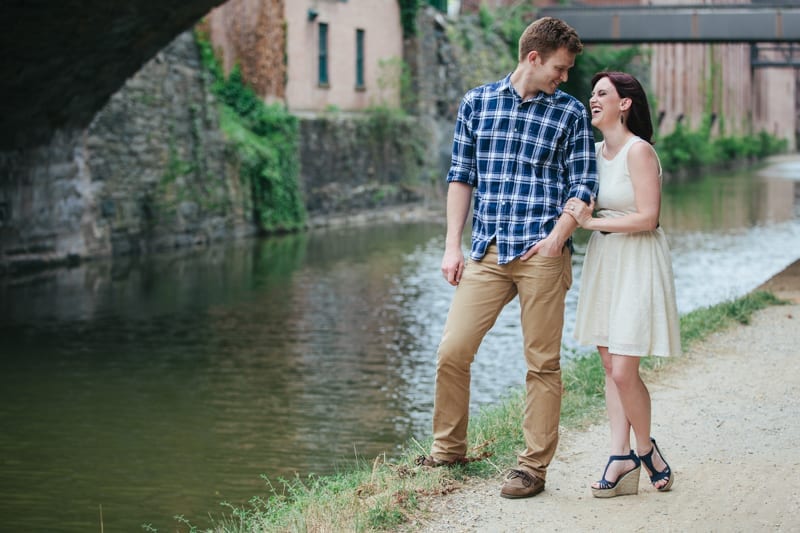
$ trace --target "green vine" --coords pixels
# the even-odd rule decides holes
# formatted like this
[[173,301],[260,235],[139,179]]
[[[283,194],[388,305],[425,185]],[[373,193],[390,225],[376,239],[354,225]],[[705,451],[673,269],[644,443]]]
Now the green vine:
[[299,170],[299,121],[281,105],[266,105],[244,81],[237,65],[226,78],[206,36],[199,31],[195,31],[196,40],[200,48],[202,60],[212,79],[212,93],[216,95],[221,105],[220,121],[222,129],[235,146],[241,163],[240,173],[243,181],[251,186],[253,218],[263,232],[276,232],[296,230],[304,226],[307,215],[298,184]]
[[415,36],[417,33],[416,18],[420,5],[420,0],[398,0],[400,8],[401,21],[404,38],[409,38]]

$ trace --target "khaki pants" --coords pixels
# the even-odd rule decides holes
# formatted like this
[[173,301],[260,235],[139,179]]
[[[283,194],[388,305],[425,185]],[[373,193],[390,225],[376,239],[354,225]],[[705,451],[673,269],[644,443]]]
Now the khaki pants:
[[[571,255],[566,247],[561,257],[551,258],[535,255],[526,262],[517,260],[505,265],[497,265],[497,246],[492,244],[481,261],[468,261],[461,280],[455,292],[439,347],[434,406],[432,456],[446,460],[466,455],[470,389],[470,367],[481,342],[506,304],[519,294],[526,365],[526,396],[523,429],[526,448],[518,457],[520,467],[544,479],[546,471],[557,447],[562,388],[561,381],[560,358],[565,295],[572,282]],[[511,354],[491,354],[495,357],[506,357]]]

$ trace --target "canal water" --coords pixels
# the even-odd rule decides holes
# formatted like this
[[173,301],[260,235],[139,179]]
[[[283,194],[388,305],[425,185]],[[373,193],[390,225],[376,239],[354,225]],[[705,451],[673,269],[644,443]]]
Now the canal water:
[[[97,262],[0,283],[0,530],[85,532],[104,531],[183,530],[174,516],[182,516],[201,527],[209,525],[206,517],[227,511],[222,502],[241,505],[287,477],[335,473],[356,458],[369,460],[382,453],[390,456],[411,438],[429,437],[436,347],[453,291],[439,273],[444,230],[441,224],[422,222],[320,231],[144,260]],[[661,220],[672,247],[679,311],[683,313],[745,294],[800,257],[800,167],[794,159],[771,168],[705,176],[665,187]],[[482,345],[473,368],[473,409],[496,401],[510,388],[522,386],[524,375],[516,302],[510,303]],[[568,294],[564,355],[572,358],[591,351],[572,342],[571,332],[587,233],[576,235],[575,284]]]

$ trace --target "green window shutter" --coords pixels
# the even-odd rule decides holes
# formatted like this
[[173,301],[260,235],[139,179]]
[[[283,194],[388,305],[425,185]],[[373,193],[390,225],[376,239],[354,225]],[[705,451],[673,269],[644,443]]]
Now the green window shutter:
[[319,85],[329,85],[328,66],[328,24],[320,23],[319,26],[319,40],[318,47],[319,51],[318,62],[318,81]]
[[355,82],[356,88],[365,88],[364,71],[364,56],[365,34],[365,30],[361,29],[356,29],[356,77]]

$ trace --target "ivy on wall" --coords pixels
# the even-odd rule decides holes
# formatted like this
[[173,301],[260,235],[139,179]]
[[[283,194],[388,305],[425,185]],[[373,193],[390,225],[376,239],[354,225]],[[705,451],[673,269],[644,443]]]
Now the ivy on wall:
[[398,0],[400,8],[401,21],[404,37],[409,38],[415,36],[417,32],[416,21],[417,12],[419,8],[421,0]]
[[403,37],[408,38],[413,37],[417,34],[416,19],[419,9],[425,4],[429,5],[442,12],[447,13],[447,0],[397,0],[400,8],[401,22],[403,30]]
[[295,230],[304,227],[307,216],[299,186],[299,162],[298,158],[299,136],[298,120],[281,105],[266,105],[242,79],[241,70],[236,66],[226,78],[207,37],[197,29],[194,34],[201,51],[202,59],[212,78],[212,93],[216,95],[221,105],[220,123],[223,131],[234,144],[240,163],[240,175],[243,182],[251,188],[253,203],[252,207],[254,219],[261,230],[268,233]]

